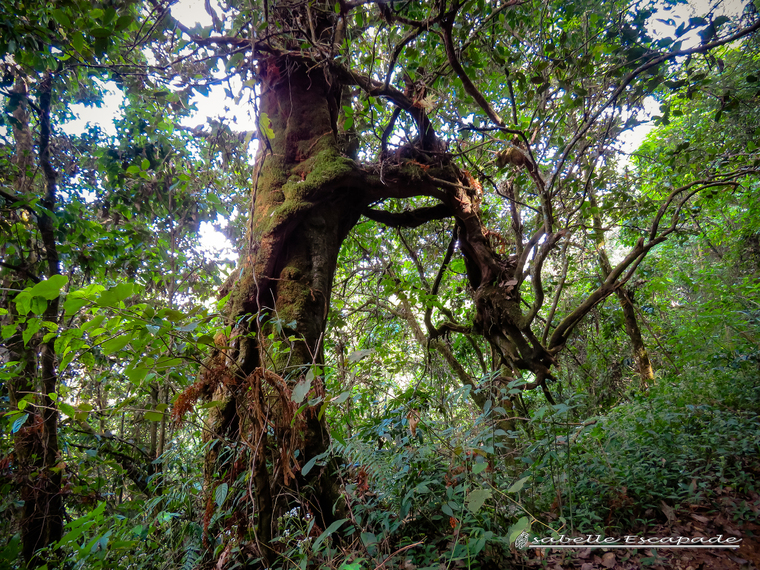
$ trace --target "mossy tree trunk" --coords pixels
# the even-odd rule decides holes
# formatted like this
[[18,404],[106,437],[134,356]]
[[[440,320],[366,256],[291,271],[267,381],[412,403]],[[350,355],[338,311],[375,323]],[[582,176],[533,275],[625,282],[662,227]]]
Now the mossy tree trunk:
[[[335,76],[328,67],[291,56],[272,56],[259,60],[261,146],[256,162],[247,249],[231,284],[222,290],[230,295],[227,312],[232,330],[231,339],[217,337],[218,348],[196,386],[221,403],[212,409],[208,430],[209,448],[206,464],[206,480],[209,497],[206,524],[212,516],[214,491],[223,483],[232,484],[248,468],[254,481],[255,499],[251,516],[246,517],[258,555],[270,562],[277,556],[271,542],[277,517],[299,500],[304,511],[315,515],[322,530],[347,513],[336,472],[338,461],[328,457],[304,474],[300,469],[329,450],[330,438],[321,409],[325,394],[318,366],[324,363],[323,344],[333,280],[341,244],[362,214],[374,217],[367,206],[382,199],[425,195],[444,197],[428,173],[452,179],[457,170],[442,162],[423,169],[419,162],[400,159],[385,165],[382,178],[376,166],[363,167],[344,151],[352,142],[337,128],[341,86],[367,80],[349,75]],[[399,215],[399,219],[417,224],[452,215],[446,206]],[[295,386],[310,388],[303,402],[316,397],[320,403],[300,409],[301,399],[292,400]],[[411,110],[412,104],[394,89],[389,95]],[[246,449],[247,461],[231,449]]]
[[[358,170],[354,161],[341,153],[337,133],[338,83],[322,68],[310,68],[308,62],[288,57],[271,57],[260,62],[262,143],[256,166],[248,242],[239,276],[231,289],[228,313],[233,329],[224,366],[233,372],[235,380],[218,386],[216,397],[226,399],[226,404],[215,412],[210,430],[220,439],[246,440],[255,484],[255,537],[260,555],[270,562],[274,555],[270,541],[277,516],[292,508],[295,497],[301,497],[303,512],[314,515],[323,529],[337,518],[343,518],[345,507],[335,473],[337,462],[326,457],[327,465],[313,467],[305,476],[299,471],[307,462],[329,450],[330,437],[318,404],[302,409],[294,422],[293,416],[301,401],[291,401],[295,384],[311,382],[306,400],[326,396],[317,366],[324,362],[323,342],[333,279],[342,242],[359,218],[368,198],[363,183],[366,174]],[[236,470],[219,445],[212,446],[207,466],[207,481],[212,488],[216,479],[231,479]],[[251,402],[248,379],[257,376],[264,386],[261,397]]]

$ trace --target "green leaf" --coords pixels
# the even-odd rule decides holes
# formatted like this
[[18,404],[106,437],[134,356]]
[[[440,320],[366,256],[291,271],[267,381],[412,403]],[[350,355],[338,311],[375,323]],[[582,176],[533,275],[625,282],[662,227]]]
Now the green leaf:
[[131,341],[133,335],[130,333],[127,334],[119,335],[105,342],[101,345],[101,349],[105,355],[109,355],[122,349]]
[[26,413],[18,417],[13,423],[11,431],[13,433],[17,433],[28,419],[29,415],[30,414]]
[[490,498],[493,492],[489,489],[478,489],[470,492],[468,496],[467,504],[467,508],[474,514],[478,512],[482,507],[486,500]]
[[133,283],[121,283],[103,292],[95,302],[100,306],[116,307],[118,303],[126,299],[132,295],[133,287]]
[[198,321],[193,321],[187,324],[175,328],[179,331],[182,332],[190,332],[194,330],[201,323]]
[[297,383],[293,389],[291,396],[291,400],[297,404],[300,404],[306,397],[310,389],[312,384],[311,380],[307,378],[303,378]]
[[51,300],[57,298],[63,288],[68,282],[68,277],[63,275],[53,275],[47,280],[39,282],[31,289],[30,293],[32,297],[41,297],[47,300]]
[[360,536],[362,541],[366,547],[377,543],[378,542],[377,538],[375,534],[370,532],[362,532]]
[[159,412],[153,411],[149,411],[145,412],[145,418],[149,421],[157,422],[162,420],[163,416],[163,414]]
[[259,118],[259,125],[262,133],[269,139],[275,139],[275,133],[271,127],[271,121],[267,114],[262,112]]
[[512,493],[516,493],[520,491],[523,487],[525,483],[529,480],[530,476],[521,479],[514,483],[508,490],[508,492]]
[[95,329],[99,328],[105,319],[105,315],[97,315],[92,319],[82,324],[80,328],[85,332],[91,329]]
[[107,38],[111,36],[113,32],[110,28],[99,27],[91,30],[90,32],[93,37],[98,38]]
[[90,302],[89,300],[80,296],[76,297],[68,294],[64,302],[63,307],[66,314],[69,315],[76,313],[79,309],[86,305]]
[[23,332],[22,336],[25,346],[27,345],[34,335],[41,327],[42,323],[41,319],[35,318],[31,318],[27,323],[26,327]]
[[173,323],[183,320],[187,315],[180,311],[166,308],[159,311],[158,316],[166,319]]
[[354,351],[348,355],[347,360],[349,363],[357,362],[366,357],[376,352],[374,349],[365,349],[361,350]]
[[70,40],[72,45],[77,52],[84,55],[85,42],[83,34],[79,31],[72,34]]
[[149,371],[149,368],[145,367],[137,366],[130,366],[124,370],[124,373],[127,377],[131,383],[136,385],[140,383],[145,377]]
[[344,523],[349,519],[340,519],[334,522],[314,541],[313,546],[313,551],[317,551],[323,542],[332,534]]
[[351,392],[350,390],[342,393],[330,401],[334,404],[340,404],[344,402],[349,398]]
[[58,405],[59,410],[65,414],[70,417],[75,417],[78,412],[69,404],[64,402],[59,402]]
[[510,544],[513,544],[517,538],[522,532],[527,530],[530,526],[531,521],[529,517],[521,517],[515,524],[511,526],[508,532]]
[[56,22],[65,28],[71,28],[72,24],[67,14],[62,10],[57,8],[52,11],[52,15]]
[[304,476],[308,474],[314,466],[319,456],[316,456],[311,459],[301,468],[301,472]]
[[121,31],[127,28],[131,24],[133,20],[132,16],[128,15],[123,15],[118,18],[115,25],[115,29],[118,31]]
[[222,506],[227,496],[228,492],[228,483],[222,483],[216,488],[215,493],[215,502],[218,507]]
[[485,470],[488,466],[488,462],[481,462],[473,464],[472,472],[475,476]]

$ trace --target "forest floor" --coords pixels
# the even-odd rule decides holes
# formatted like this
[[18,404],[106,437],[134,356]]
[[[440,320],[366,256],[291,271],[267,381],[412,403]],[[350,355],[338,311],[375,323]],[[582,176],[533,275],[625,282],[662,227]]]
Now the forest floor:
[[515,553],[513,568],[559,570],[635,570],[641,568],[657,570],[760,570],[760,494],[753,492],[746,494],[737,493],[729,487],[713,489],[714,494],[711,504],[686,505],[675,510],[663,504],[662,514],[667,521],[644,531],[619,533],[619,536],[632,535],[652,537],[715,537],[720,536],[741,538],[740,548],[736,549],[681,549],[669,548],[647,549],[606,549],[602,548],[566,549],[531,549]]

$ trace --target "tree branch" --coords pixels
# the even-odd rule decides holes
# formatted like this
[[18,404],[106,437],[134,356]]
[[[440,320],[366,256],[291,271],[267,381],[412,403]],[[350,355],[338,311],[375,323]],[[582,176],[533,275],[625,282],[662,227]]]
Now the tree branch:
[[589,116],[576,134],[567,145],[555,169],[548,186],[550,191],[556,180],[573,148],[583,137],[609,106],[613,104],[628,86],[640,75],[648,70],[653,68],[670,59],[681,56],[703,53],[739,39],[755,31],[760,29],[760,18],[754,23],[729,36],[694,48],[682,50],[676,50],[654,57],[626,75],[618,86],[604,103],[593,114]]
[[362,212],[364,216],[374,221],[381,223],[390,227],[402,227],[413,228],[418,227],[430,221],[448,218],[453,215],[447,206],[443,204],[429,207],[424,207],[409,211],[397,213],[388,212],[383,210],[376,210],[368,207]]

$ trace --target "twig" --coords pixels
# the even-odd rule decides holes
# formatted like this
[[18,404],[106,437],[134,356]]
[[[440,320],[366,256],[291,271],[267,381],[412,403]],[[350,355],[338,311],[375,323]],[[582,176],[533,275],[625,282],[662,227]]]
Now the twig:
[[392,557],[416,546],[422,545],[425,541],[419,541],[419,542],[411,544],[401,548],[387,556],[379,565],[374,568],[374,570],[379,570],[384,567],[386,564]]

